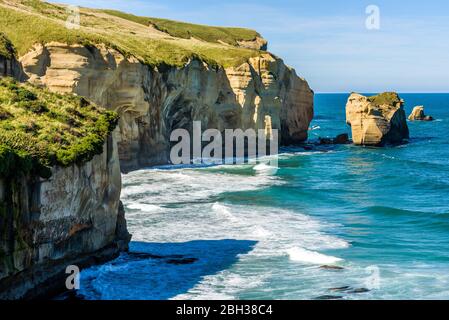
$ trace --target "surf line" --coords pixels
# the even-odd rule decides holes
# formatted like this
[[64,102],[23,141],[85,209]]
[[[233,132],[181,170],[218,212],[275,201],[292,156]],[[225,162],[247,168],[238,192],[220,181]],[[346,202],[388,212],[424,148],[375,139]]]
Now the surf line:
[[207,318],[210,312],[211,308],[212,307],[190,307],[183,304],[182,308],[181,306],[177,307],[176,315],[196,315],[201,316],[201,315],[205,318]]

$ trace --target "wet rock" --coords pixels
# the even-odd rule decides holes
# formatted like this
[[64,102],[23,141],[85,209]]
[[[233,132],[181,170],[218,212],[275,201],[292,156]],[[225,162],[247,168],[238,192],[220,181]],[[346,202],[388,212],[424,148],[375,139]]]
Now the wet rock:
[[334,138],[319,138],[319,144],[322,145],[329,145],[346,144],[350,144],[351,142],[349,138],[349,135],[345,133],[346,134],[342,134],[338,135]]
[[170,259],[166,261],[166,263],[176,265],[183,265],[192,264],[199,260],[196,258],[181,258],[179,259]]
[[161,259],[165,258],[163,256],[146,253],[133,252],[129,252],[127,255],[130,259],[135,260],[139,260],[156,259]]
[[334,292],[339,292],[351,294],[357,294],[370,292],[370,290],[366,288],[355,288],[348,286],[344,286],[340,287],[330,288],[329,291]]
[[339,271],[344,270],[344,268],[339,266],[328,265],[324,265],[319,267],[321,268],[319,269],[328,270]]
[[320,296],[313,299],[315,300],[339,300],[343,299],[343,296],[326,295],[322,295],[324,296]]
[[353,289],[349,286],[344,286],[342,287],[330,288],[329,291],[336,292],[348,292],[346,291]]
[[370,292],[370,290],[366,288],[358,288],[353,290],[347,291],[347,293],[354,294],[365,293]]

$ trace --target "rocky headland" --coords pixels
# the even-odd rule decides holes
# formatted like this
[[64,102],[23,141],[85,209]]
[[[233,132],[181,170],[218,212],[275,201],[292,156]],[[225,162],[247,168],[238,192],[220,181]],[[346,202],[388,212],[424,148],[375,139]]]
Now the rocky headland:
[[255,31],[239,28],[206,27],[162,19],[139,17],[115,11],[80,8],[80,29],[71,29],[66,26],[67,12],[64,6],[37,1],[0,1],[0,75],[16,78],[1,80],[0,119],[0,299],[33,298],[59,291],[64,286],[65,268],[69,265],[87,266],[114,258],[126,248],[130,239],[120,201],[121,173],[149,165],[169,163],[170,137],[171,130],[182,128],[191,130],[192,121],[201,121],[203,129],[279,129],[281,144],[296,144],[306,140],[309,124],[313,116],[313,93],[308,84],[280,59],[267,51],[267,42]]

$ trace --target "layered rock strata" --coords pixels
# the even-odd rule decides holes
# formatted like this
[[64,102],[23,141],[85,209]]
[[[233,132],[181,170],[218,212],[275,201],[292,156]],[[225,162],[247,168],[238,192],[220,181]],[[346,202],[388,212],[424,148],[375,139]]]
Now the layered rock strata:
[[356,93],[352,93],[349,98],[346,107],[346,118],[347,124],[351,126],[353,143],[357,145],[376,146],[382,146],[386,144],[399,144],[406,141],[409,137],[409,131],[403,106],[403,102],[396,93],[385,93],[371,97],[366,97]]
[[191,130],[193,121],[201,121],[203,129],[212,128],[220,130],[242,128],[266,129],[268,123],[274,129],[280,129],[281,143],[286,144],[300,143],[307,139],[308,128],[313,116],[313,92],[305,80],[297,76],[294,70],[286,66],[283,61],[268,53],[263,53],[238,67],[232,68],[213,67],[199,60],[191,60],[182,68],[158,66],[153,67],[140,63],[136,58],[124,56],[115,50],[100,46],[68,45],[54,42],[44,45],[36,45],[33,50],[20,59],[29,81],[46,87],[55,92],[72,92],[90,99],[96,103],[109,109],[117,111],[121,117],[116,137],[119,147],[119,155],[123,172],[145,166],[168,163],[170,147],[169,136],[174,129],[183,128]]

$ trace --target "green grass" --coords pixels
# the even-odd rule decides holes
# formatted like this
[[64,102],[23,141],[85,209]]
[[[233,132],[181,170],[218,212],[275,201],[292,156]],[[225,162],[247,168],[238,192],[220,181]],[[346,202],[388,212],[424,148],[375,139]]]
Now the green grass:
[[[104,44],[117,50],[127,56],[134,56],[143,63],[153,66],[164,65],[180,67],[193,58],[198,58],[212,65],[227,67],[238,66],[250,58],[261,54],[258,50],[247,49],[218,43],[218,39],[234,45],[237,40],[251,40],[258,34],[254,31],[245,29],[212,27],[177,22],[163,19],[145,18],[133,16],[122,13],[81,8],[81,29],[75,30],[66,28],[65,24],[68,14],[65,7],[34,0],[19,0],[13,1],[17,9],[7,6],[4,1],[0,0],[0,29],[9,38],[16,48],[19,56],[28,52],[34,44],[40,43],[44,44],[53,41],[71,44],[80,44],[87,45]],[[152,21],[158,28],[167,32],[166,36],[151,31],[147,23],[148,19]],[[194,37],[204,41],[195,41],[189,37]],[[123,16],[126,20],[118,19],[117,16]]]
[[396,105],[397,103],[401,103],[401,99],[397,93],[393,92],[384,92],[386,93],[377,94],[379,95],[369,97],[368,100],[376,105]]
[[115,112],[107,111],[78,96],[57,94],[48,91],[28,84],[21,84],[10,78],[1,78],[0,86],[0,178],[20,172],[37,174],[48,179],[50,172],[49,168],[54,165],[67,166],[74,164],[82,164],[90,160],[96,155],[103,153],[103,146],[107,137],[114,129],[118,121],[118,116]]
[[152,25],[159,31],[165,32],[174,37],[188,39],[192,37],[209,42],[217,42],[221,41],[233,45],[237,45],[239,41],[249,41],[254,40],[261,35],[253,30],[243,28],[223,27],[217,27],[180,22],[167,19],[137,16],[130,14],[114,10],[101,10],[102,12],[141,24],[145,26]]

